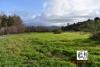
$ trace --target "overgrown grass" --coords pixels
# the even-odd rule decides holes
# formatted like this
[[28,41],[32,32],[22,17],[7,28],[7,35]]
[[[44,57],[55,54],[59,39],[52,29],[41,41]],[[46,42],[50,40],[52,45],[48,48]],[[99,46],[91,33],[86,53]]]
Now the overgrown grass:
[[73,63],[72,63],[75,59],[76,61],[76,51],[79,50],[88,50],[89,52],[89,59],[88,64],[83,64],[84,67],[99,67],[100,65],[100,42],[98,41],[93,41],[89,39],[90,35],[91,34],[87,34],[81,35],[80,33],[76,32],[69,32],[60,34],[46,33],[26,33],[22,34],[10,35],[5,36],[2,38],[0,38],[0,67],[75,67],[77,66]]

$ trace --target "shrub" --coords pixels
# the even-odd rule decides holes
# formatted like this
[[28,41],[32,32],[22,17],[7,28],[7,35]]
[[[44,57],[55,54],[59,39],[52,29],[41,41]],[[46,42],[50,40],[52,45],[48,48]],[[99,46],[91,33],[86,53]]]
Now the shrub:
[[100,33],[95,33],[97,34],[91,35],[93,36],[89,38],[95,40],[100,40]]
[[62,30],[60,29],[54,29],[53,32],[54,34],[58,34],[62,33]]
[[72,63],[64,61],[57,60],[59,61],[55,60],[47,59],[45,60],[46,59],[42,60],[37,63],[39,66],[36,67],[76,67],[76,65]]

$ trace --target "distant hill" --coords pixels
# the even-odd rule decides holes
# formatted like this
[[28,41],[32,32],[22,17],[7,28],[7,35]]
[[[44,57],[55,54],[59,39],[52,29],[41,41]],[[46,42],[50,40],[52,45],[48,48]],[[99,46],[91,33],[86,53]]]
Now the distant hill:
[[56,29],[61,29],[61,27],[57,26],[26,26],[26,32],[50,32]]
[[76,23],[62,27],[62,30],[65,31],[81,31],[90,32],[99,31],[100,29],[100,18],[98,17],[94,18],[94,20],[90,19],[89,19],[86,21]]

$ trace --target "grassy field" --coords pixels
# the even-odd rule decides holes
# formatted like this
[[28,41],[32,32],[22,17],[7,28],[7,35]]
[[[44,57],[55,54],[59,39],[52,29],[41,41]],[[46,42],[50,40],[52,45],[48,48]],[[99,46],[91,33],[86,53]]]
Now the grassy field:
[[76,61],[76,51],[79,50],[88,50],[89,54],[89,59],[87,64],[83,64],[83,67],[100,67],[100,41],[93,41],[89,39],[90,35],[88,34],[81,35],[80,33],[76,32],[67,32],[65,33],[60,34],[46,33],[29,33],[21,34],[11,35],[1,36],[0,39],[0,67],[76,67],[76,66],[73,62],[75,59]]

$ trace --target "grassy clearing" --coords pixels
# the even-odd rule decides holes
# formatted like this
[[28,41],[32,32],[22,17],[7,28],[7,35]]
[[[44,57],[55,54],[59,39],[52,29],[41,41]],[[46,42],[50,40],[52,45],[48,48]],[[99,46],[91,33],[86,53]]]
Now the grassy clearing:
[[38,67],[76,67],[76,65],[70,61],[77,59],[76,58],[76,51],[79,50],[88,50],[89,52],[89,63],[85,65],[85,64],[82,66],[87,67],[99,67],[100,65],[100,42],[98,41],[93,41],[89,40],[89,36],[91,35],[87,34],[81,35],[80,33],[76,32],[68,32],[66,33],[59,34],[47,33],[29,33],[13,35],[8,35],[1,39],[0,40],[0,66],[7,67]]

